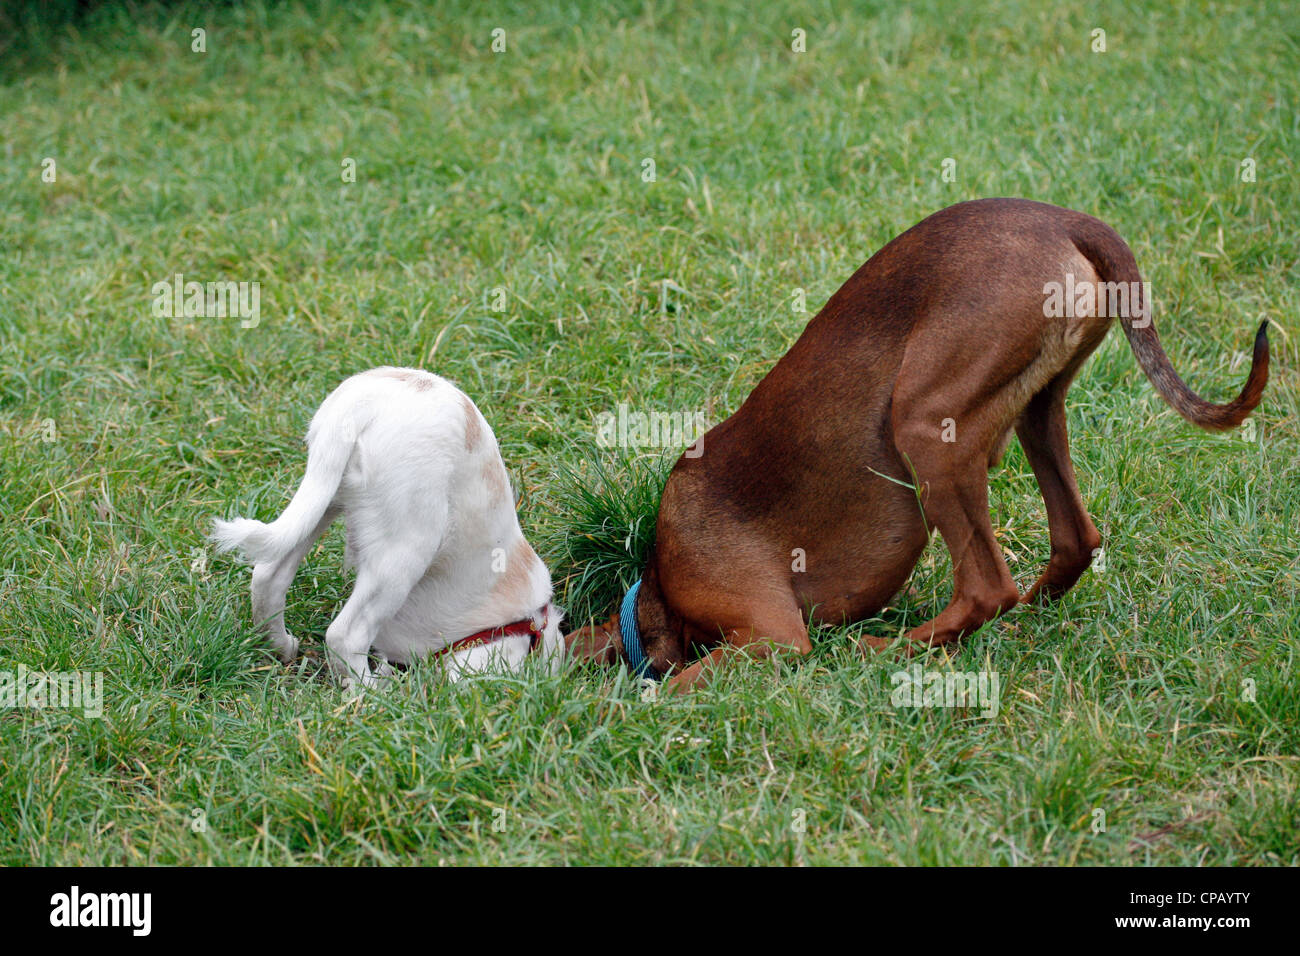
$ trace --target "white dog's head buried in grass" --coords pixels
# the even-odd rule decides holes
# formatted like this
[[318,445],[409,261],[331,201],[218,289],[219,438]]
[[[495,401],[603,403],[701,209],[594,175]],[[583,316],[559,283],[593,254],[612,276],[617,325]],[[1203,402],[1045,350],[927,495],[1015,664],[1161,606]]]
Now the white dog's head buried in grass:
[[[315,541],[337,517],[344,517],[347,531],[346,561],[357,570],[353,592],[326,632],[329,664],[347,688],[369,686],[390,671],[389,665],[437,654],[452,679],[483,670],[518,670],[531,652],[540,655],[554,672],[562,659],[561,612],[553,602],[550,572],[522,535],[506,470],[493,432],[470,399],[446,380],[423,370],[382,367],[350,377],[324,400],[309,426],[306,476],[284,512],[271,524],[243,518],[215,522],[213,538],[220,550],[239,549],[253,567],[251,591],[254,620],[286,663],[296,656],[299,642],[284,629],[285,596],[297,568]],[[368,663],[372,654],[379,661],[373,672]]]

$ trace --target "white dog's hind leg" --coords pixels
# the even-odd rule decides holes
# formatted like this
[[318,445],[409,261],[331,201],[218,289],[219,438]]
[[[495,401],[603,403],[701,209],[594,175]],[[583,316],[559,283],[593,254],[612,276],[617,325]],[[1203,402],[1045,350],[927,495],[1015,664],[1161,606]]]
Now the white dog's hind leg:
[[289,553],[275,559],[256,564],[252,571],[251,594],[254,621],[270,642],[283,662],[291,662],[297,655],[299,643],[286,629],[284,621],[285,598],[298,567],[315,542],[339,514],[338,508],[331,508],[326,512],[312,532]]
[[326,639],[330,666],[348,691],[376,685],[376,675],[371,672],[367,657],[381,626],[403,607],[412,589],[428,567],[429,557],[420,551],[387,547],[382,560],[361,559],[353,592],[338,615],[328,628]]

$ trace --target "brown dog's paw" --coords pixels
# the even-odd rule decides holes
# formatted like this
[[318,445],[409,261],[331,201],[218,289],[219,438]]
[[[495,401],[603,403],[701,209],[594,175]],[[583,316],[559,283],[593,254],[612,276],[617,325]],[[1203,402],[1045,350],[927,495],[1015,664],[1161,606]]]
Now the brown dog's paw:
[[606,621],[589,625],[572,632],[564,637],[566,652],[570,657],[610,665],[618,662],[621,656],[621,636],[619,630],[619,617],[616,612]]
[[883,638],[870,635],[862,635],[858,641],[858,650],[865,656],[872,654],[881,654],[893,650],[896,655],[908,660],[923,648],[915,642],[902,636],[894,638]]
[[882,638],[870,635],[864,635],[859,638],[857,643],[859,651],[865,655],[871,653],[880,653],[887,650],[895,645],[897,639],[886,638]]

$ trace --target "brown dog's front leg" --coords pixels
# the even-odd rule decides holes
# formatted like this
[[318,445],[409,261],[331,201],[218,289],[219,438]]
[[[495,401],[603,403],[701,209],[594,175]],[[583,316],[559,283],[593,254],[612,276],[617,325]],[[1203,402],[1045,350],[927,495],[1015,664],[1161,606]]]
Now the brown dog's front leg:
[[764,618],[764,623],[742,628],[734,628],[727,631],[722,644],[714,648],[703,658],[681,671],[666,682],[664,689],[669,694],[687,693],[708,683],[716,669],[723,664],[739,659],[743,655],[745,659],[766,659],[776,652],[792,652],[802,656],[812,651],[807,627],[797,610],[792,613],[788,610]]
[[570,657],[579,660],[594,661],[601,664],[611,665],[617,662],[623,655],[622,639],[619,630],[619,616],[615,612],[606,621],[593,623],[570,633],[564,637],[566,652]]

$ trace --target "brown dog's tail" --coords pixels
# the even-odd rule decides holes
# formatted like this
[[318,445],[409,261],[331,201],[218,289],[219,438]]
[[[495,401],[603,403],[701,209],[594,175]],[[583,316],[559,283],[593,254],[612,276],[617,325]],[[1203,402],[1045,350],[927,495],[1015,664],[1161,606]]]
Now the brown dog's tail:
[[1259,405],[1269,374],[1268,320],[1261,324],[1255,337],[1251,367],[1246,383],[1237,397],[1226,405],[1207,402],[1190,389],[1175,371],[1164,350],[1150,313],[1150,307],[1133,254],[1117,233],[1097,220],[1091,220],[1072,237],[1077,248],[1093,265],[1103,282],[1126,283],[1133,290],[1128,309],[1123,310],[1121,322],[1137,362],[1160,395],[1185,419],[1207,430],[1226,430],[1238,425]]

